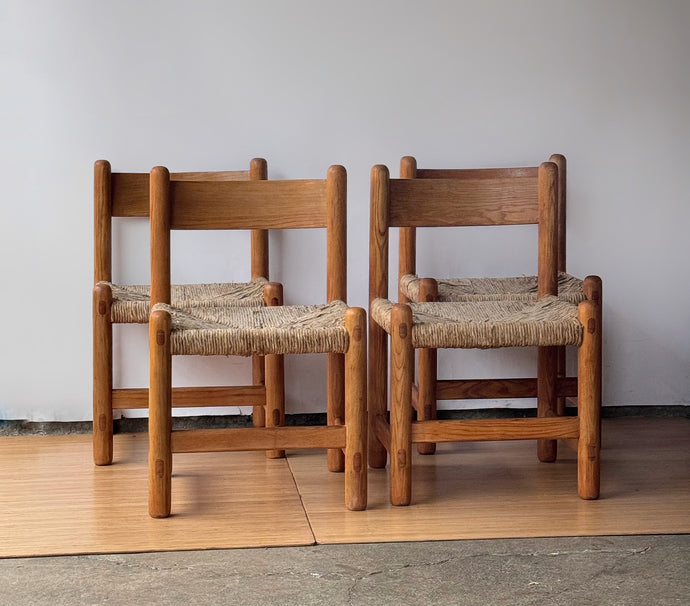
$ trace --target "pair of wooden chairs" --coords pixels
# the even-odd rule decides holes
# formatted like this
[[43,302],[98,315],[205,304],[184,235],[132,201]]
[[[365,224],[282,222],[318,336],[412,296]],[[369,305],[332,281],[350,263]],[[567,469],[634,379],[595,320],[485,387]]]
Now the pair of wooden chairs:
[[[421,171],[412,158],[402,159],[402,179],[390,179],[386,167],[378,166],[372,170],[369,347],[369,463],[374,467],[385,467],[388,451],[391,463],[391,502],[403,506],[411,501],[411,444],[416,441],[428,453],[437,441],[538,439],[541,460],[555,459],[555,440],[562,439],[578,449],[579,493],[585,499],[599,496],[599,411],[601,395],[601,281],[590,277],[583,284],[564,273],[564,159],[558,155],[538,168],[467,171]],[[138,216],[145,216],[145,202],[150,203],[152,266],[150,321],[149,463],[151,516],[162,517],[170,514],[172,452],[264,450],[277,457],[287,448],[329,448],[329,470],[345,471],[346,507],[360,510],[366,506],[366,343],[364,310],[346,306],[345,170],[332,166],[325,180],[297,181],[202,181],[203,176],[171,175],[163,167],[136,178],[149,184],[149,195],[140,192]],[[416,226],[520,224],[535,223],[539,225],[539,273],[535,278],[496,280],[436,280],[414,276]],[[201,389],[171,390],[171,356],[176,355],[254,355],[255,428],[172,432],[171,409],[178,402],[189,403],[205,396]],[[252,285],[243,285],[243,292],[259,286],[248,305],[196,295],[176,296],[170,281],[170,229],[252,229],[264,243],[253,248]],[[326,227],[327,235],[327,305],[282,307],[282,286],[268,281],[266,259],[266,229]],[[540,348],[536,380],[436,381],[437,348],[485,348],[533,346]],[[328,426],[284,428],[283,353],[328,353]],[[123,407],[129,392],[112,391],[112,359],[95,355],[110,348],[110,323],[118,320],[113,295],[122,291],[110,283],[109,264],[99,274],[98,253],[94,310],[94,453],[98,457],[97,435],[111,439],[113,401]],[[538,419],[467,421],[435,420],[435,399],[469,397],[525,397],[538,396]],[[130,212],[123,184],[136,180],[130,175],[112,176],[106,163],[97,163],[96,198],[110,198],[112,214],[120,216]],[[388,228],[401,227],[400,279],[401,303],[388,302]],[[578,379],[564,377],[564,349],[568,344],[579,347]],[[578,393],[578,416],[564,418],[562,397]],[[388,334],[391,342],[390,419],[387,414]],[[110,221],[97,205],[97,251],[99,227]],[[418,349],[418,386],[414,382],[414,349]],[[146,390],[131,392],[145,406]],[[231,388],[210,388],[228,399]],[[97,381],[99,368],[106,380]]]

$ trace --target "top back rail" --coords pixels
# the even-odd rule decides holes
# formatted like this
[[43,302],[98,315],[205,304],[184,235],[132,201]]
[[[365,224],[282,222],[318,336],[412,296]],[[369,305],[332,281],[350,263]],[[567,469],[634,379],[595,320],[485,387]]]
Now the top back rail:
[[293,228],[324,228],[327,224],[326,180],[302,180],[280,181],[268,181],[198,182],[194,181],[170,181],[171,229],[270,229]]
[[[112,196],[111,200],[113,217],[149,217],[149,200],[150,178],[149,173],[111,173],[111,186]],[[193,181],[197,180],[210,181],[247,181],[250,177],[250,171],[221,171],[217,172],[189,172],[171,173],[171,181]]]
[[538,223],[538,206],[537,202],[538,182],[535,170],[534,176],[504,177],[484,176],[480,178],[473,177],[468,179],[442,178],[390,179],[391,202],[390,209],[390,225],[395,227],[513,225]]

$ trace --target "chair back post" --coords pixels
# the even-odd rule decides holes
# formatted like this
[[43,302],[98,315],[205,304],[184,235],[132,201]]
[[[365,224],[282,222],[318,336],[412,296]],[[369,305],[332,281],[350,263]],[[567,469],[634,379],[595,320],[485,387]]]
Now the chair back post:
[[112,277],[112,209],[111,164],[105,160],[97,160],[94,165],[94,284],[103,281],[111,282]]
[[[269,260],[268,237],[268,230],[258,229],[253,229],[251,232],[251,279],[254,280],[262,277],[268,279],[269,275]],[[267,180],[268,176],[267,161],[262,158],[255,158],[250,161],[249,176],[249,180]]]
[[[398,284],[400,284],[400,280],[404,275],[416,273],[416,227],[403,227],[399,229],[399,269]],[[415,158],[411,156],[406,156],[401,158],[400,167],[400,179],[414,179],[417,175],[417,162]],[[398,300],[402,302],[407,302],[408,300],[399,288]]]
[[564,155],[560,154],[552,154],[548,161],[555,163],[558,169],[558,199],[557,206],[558,228],[558,271],[562,272],[566,272],[566,159]]
[[550,295],[558,295],[558,214],[557,210],[558,198],[558,166],[552,162],[545,162],[540,165],[538,173],[538,298]]
[[171,303],[170,237],[171,218],[170,197],[170,172],[164,167],[158,166],[153,168],[150,174],[150,210],[151,248],[151,307],[158,303]]
[[369,264],[369,304],[376,298],[388,298],[389,230],[389,186],[390,178],[388,168],[383,165],[377,165],[372,168],[371,177],[370,239]]
[[347,176],[345,168],[339,165],[334,165],[328,168],[326,183],[326,203],[327,215],[326,219],[327,239],[327,301],[341,300],[346,302],[347,294],[347,242],[346,231],[347,221],[346,216]]

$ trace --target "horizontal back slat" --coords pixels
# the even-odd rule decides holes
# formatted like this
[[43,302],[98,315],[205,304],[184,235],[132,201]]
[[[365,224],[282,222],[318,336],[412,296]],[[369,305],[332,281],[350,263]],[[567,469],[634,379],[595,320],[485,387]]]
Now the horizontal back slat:
[[[112,173],[111,177],[112,197],[112,216],[123,217],[149,217],[149,173]],[[213,182],[222,181],[248,181],[250,171],[244,170],[236,171],[188,172],[171,173],[171,181],[191,181],[200,180]]]
[[537,180],[534,176],[506,178],[440,179],[390,179],[390,206],[389,225],[398,227],[427,226],[462,226],[536,224],[538,219]]
[[416,178],[429,179],[499,179],[519,177],[531,177],[536,178],[538,173],[538,167],[518,167],[514,168],[491,168],[469,169],[416,169]]
[[172,206],[171,229],[265,229],[326,227],[326,180],[291,180],[287,181],[201,182],[197,181],[171,181],[170,188]]
[[149,217],[149,173],[112,173],[111,177],[112,199],[112,216],[117,217]]
[[245,170],[241,170],[239,171],[225,171],[203,172],[185,172],[171,173],[171,180],[178,181],[195,181],[199,180],[215,182],[216,181],[245,181],[249,180],[249,171]]

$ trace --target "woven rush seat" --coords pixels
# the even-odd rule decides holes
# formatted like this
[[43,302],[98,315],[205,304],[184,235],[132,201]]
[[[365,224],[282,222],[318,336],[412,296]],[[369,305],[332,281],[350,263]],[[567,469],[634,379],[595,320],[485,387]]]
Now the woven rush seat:
[[159,303],[153,309],[169,311],[172,319],[171,346],[174,355],[237,355],[246,356],[254,354],[321,353],[328,352],[345,353],[348,349],[349,341],[344,322],[347,305],[342,300],[321,305],[298,305],[267,307],[201,307],[182,309]]
[[[264,278],[259,278],[250,282],[242,283],[183,284],[171,286],[172,306],[182,308],[198,307],[251,306],[264,306],[263,291],[264,286],[268,281]],[[149,319],[150,305],[150,285],[119,285],[107,282],[102,283],[111,287],[113,297],[111,311],[111,322],[116,323],[147,323]]]
[[[478,300],[506,300],[535,301],[537,297],[538,280],[536,276],[521,276],[519,277],[491,278],[454,278],[438,279],[438,300],[448,302],[458,302]],[[564,272],[558,272],[558,297],[570,303],[577,304],[586,299],[582,287],[582,280]],[[420,278],[413,274],[406,274],[400,278],[400,291],[411,301],[419,301]]]
[[[491,301],[410,303],[413,315],[411,342],[415,348],[487,348],[560,345],[579,345],[582,341],[582,327],[577,317],[577,306],[550,295],[535,302],[519,301]],[[390,334],[392,302],[381,297],[371,303],[371,318]]]

